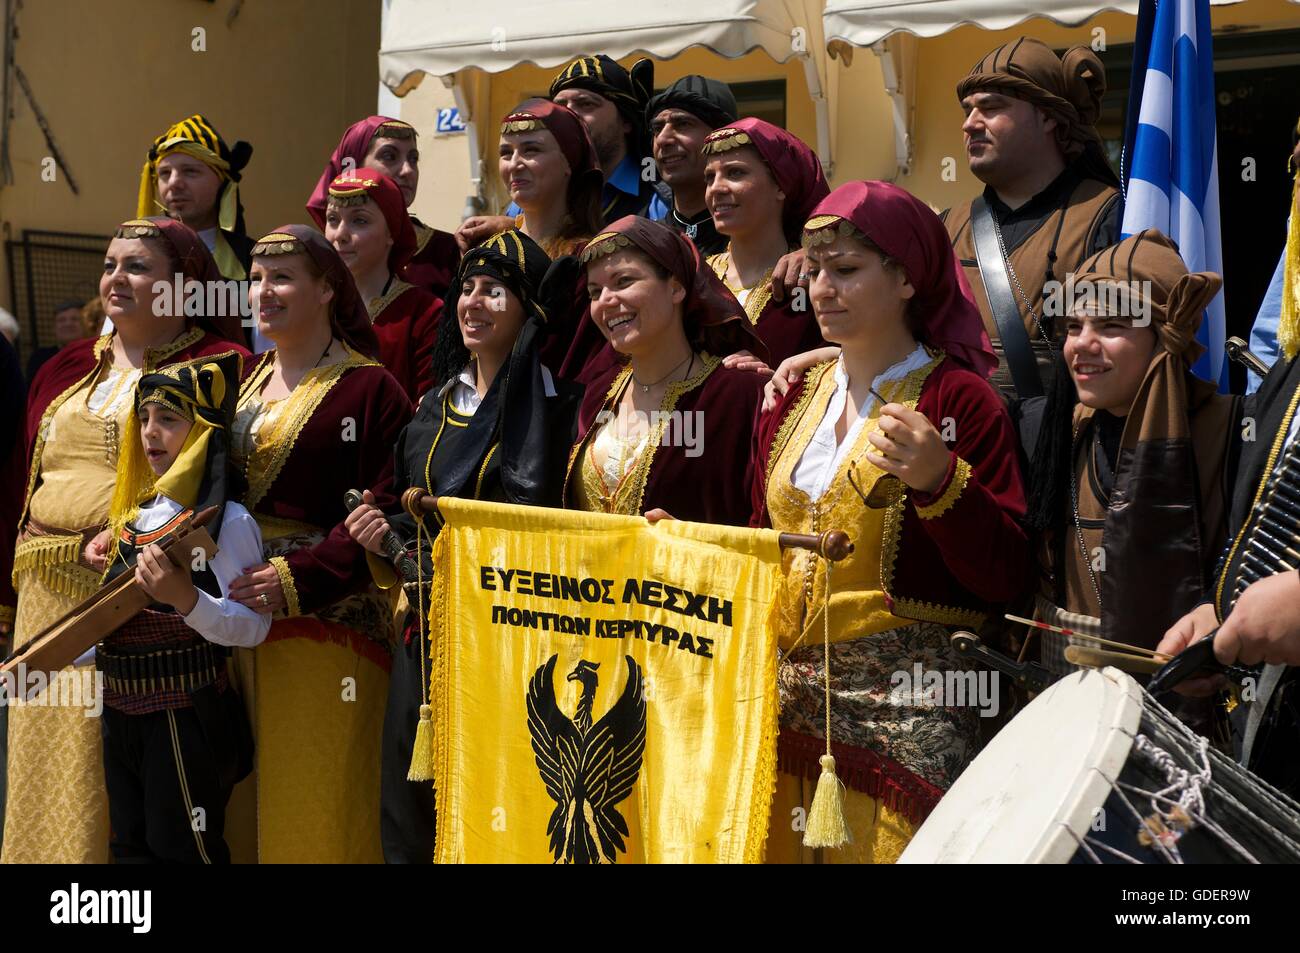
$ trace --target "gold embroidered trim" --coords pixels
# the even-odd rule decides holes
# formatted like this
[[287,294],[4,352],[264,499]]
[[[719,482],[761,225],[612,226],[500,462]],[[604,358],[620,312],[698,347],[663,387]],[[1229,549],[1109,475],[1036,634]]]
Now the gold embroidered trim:
[[81,534],[65,535],[34,537],[19,543],[15,549],[12,576],[12,581],[16,589],[20,588],[19,577],[25,573],[32,573],[52,591],[72,598],[83,599],[98,589],[99,575],[78,562],[85,542]]
[[806,412],[821,382],[823,375],[829,372],[835,361],[827,361],[812,367],[805,373],[803,390],[778,427],[771,446],[766,466],[766,480],[769,485],[776,462],[788,444],[800,420]]
[[297,616],[301,614],[298,594],[291,571],[285,558],[281,556],[273,556],[267,561],[275,570],[280,581],[286,602],[285,612],[287,616]]
[[[648,435],[645,450],[625,477],[622,485],[627,488],[624,498],[636,501],[629,515],[640,515],[646,483],[656,454],[673,411],[681,397],[700,386],[722,362],[706,352],[700,352],[701,370],[690,378],[669,385],[662,400],[658,422]],[[602,404],[601,412],[611,412],[611,406],[631,377],[632,369],[629,362],[614,378]],[[586,445],[594,436],[597,428],[593,426],[571,448],[564,485],[564,499],[568,499],[569,486],[575,461]],[[597,420],[603,416],[598,412]]]
[[714,131],[708,135],[701,150],[703,155],[714,155],[752,144],[750,136],[746,133],[731,127],[727,127]]
[[[902,490],[896,501],[886,508],[883,525],[880,574],[882,590],[893,606],[893,614],[923,621],[933,621],[942,624],[960,624],[979,625],[984,619],[986,614],[979,611],[908,598],[895,598],[891,591],[908,493],[906,486],[900,483]],[[906,391],[901,402],[914,410],[926,380],[945,356],[942,351],[934,351],[930,363],[912,372],[905,380]]]
[[917,515],[923,519],[934,519],[942,516],[956,504],[970,477],[971,467],[964,459],[957,457],[953,476],[943,494],[931,504],[916,507]]
[[[25,522],[39,474],[47,432],[54,415],[65,402],[103,370],[105,353],[109,353],[115,335],[111,333],[99,338],[93,347],[95,365],[82,378],[55,397],[43,412],[34,443],[24,502],[18,526],[22,526]],[[171,343],[158,348],[147,348],[144,353],[140,370],[142,375],[152,373],[156,366],[167,358],[199,341],[205,333],[197,327],[192,327],[183,333]]]
[[596,259],[613,253],[621,248],[626,248],[634,245],[631,239],[623,233],[607,232],[599,235],[591,240],[581,254],[580,259],[582,263],[586,264]]
[[[1252,513],[1259,509],[1262,497],[1279,455],[1286,441],[1297,406],[1300,402],[1300,388],[1296,389],[1287,408],[1268,456],[1250,509]],[[1236,553],[1244,539],[1246,531],[1251,525],[1251,520],[1247,519],[1232,542],[1216,585],[1215,594],[1215,608],[1217,617],[1223,598],[1223,591],[1227,581],[1228,574]]]
[[478,475],[475,492],[475,499],[480,499],[484,480],[491,460],[500,444],[493,444],[485,456]]
[[[246,471],[249,488],[243,505],[251,511],[260,503],[288,459],[303,428],[324,399],[347,371],[357,367],[378,366],[375,362],[344,345],[348,358],[338,363],[309,371],[284,401],[288,403],[268,430],[255,436],[246,463]],[[266,352],[261,363],[241,388],[238,406],[244,407],[251,398],[259,394],[274,366],[274,350]]]
[[412,259],[420,254],[428,243],[434,233],[434,229],[420,222],[412,216],[411,219],[416,235],[416,244],[415,249],[412,255]]
[[414,286],[394,277],[388,291],[370,301],[367,305],[367,310],[372,322],[383,312],[385,308],[407,290]]
[[756,325],[761,317],[772,296],[771,278],[775,267],[767,269],[756,285],[749,288],[735,286],[727,279],[727,273],[730,263],[730,251],[729,246],[727,250],[707,257],[706,261],[726,287],[739,299],[739,292],[748,291],[743,307],[752,325]]

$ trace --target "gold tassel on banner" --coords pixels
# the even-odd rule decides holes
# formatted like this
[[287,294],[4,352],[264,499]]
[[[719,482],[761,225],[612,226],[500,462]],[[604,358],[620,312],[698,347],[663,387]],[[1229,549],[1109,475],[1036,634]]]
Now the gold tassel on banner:
[[831,731],[830,648],[829,623],[832,562],[827,558],[825,601],[823,612],[824,630],[824,653],[825,723],[826,753],[820,759],[821,770],[810,809],[803,839],[804,846],[811,848],[840,848],[851,842],[852,837],[844,816],[843,803],[844,786],[836,775],[835,760],[831,752]]
[[417,544],[416,552],[417,566],[417,636],[419,643],[417,650],[420,658],[422,697],[425,703],[420,706],[418,722],[407,779],[415,782],[433,780],[433,744],[431,710],[427,695],[429,681],[426,673],[424,632],[426,623],[423,595],[422,557],[423,551],[424,527],[423,518],[416,516]]

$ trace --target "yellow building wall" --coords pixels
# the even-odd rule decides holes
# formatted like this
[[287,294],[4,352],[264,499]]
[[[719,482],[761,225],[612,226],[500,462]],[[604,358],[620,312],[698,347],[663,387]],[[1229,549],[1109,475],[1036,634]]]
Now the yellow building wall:
[[[174,0],[43,0],[24,4],[17,17],[19,35],[14,52],[81,192],[74,196],[60,171],[57,182],[42,181],[42,161],[50,152],[23,91],[15,88],[10,150],[15,182],[0,191],[0,216],[6,236],[17,238],[25,227],[108,235],[117,223],[135,214],[140,171],[150,144],[171,123],[197,111],[208,116],[228,143],[243,138],[255,147],[241,187],[250,232],[255,235],[285,223],[309,221],[303,207],[341,133],[350,123],[374,112],[378,88],[380,0],[281,0],[261,2]],[[193,29],[205,29],[206,53],[192,50]],[[9,309],[11,297],[7,273],[0,288],[0,304]],[[228,26],[227,17],[236,6],[239,11]]]

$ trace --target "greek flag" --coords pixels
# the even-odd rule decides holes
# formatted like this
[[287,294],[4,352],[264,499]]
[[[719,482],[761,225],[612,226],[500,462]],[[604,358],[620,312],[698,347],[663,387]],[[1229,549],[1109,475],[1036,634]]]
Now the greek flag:
[[[1125,146],[1127,188],[1121,233],[1126,237],[1151,226],[1173,237],[1189,270],[1222,273],[1214,83],[1209,0],[1141,0]],[[1197,337],[1208,349],[1193,369],[1198,376],[1219,383],[1220,390],[1227,391],[1226,324],[1222,290],[1209,305]]]

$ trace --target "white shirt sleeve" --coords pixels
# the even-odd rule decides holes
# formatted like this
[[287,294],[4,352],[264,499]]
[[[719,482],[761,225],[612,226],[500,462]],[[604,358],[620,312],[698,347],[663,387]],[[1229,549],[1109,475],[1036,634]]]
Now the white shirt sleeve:
[[239,504],[231,502],[226,504],[218,541],[218,551],[209,564],[220,586],[223,598],[217,599],[199,590],[196,606],[184,618],[186,623],[207,640],[220,645],[251,648],[264,641],[271,625],[271,615],[257,612],[227,598],[231,582],[243,573],[244,567],[258,564],[264,561],[260,531],[253,517]]

